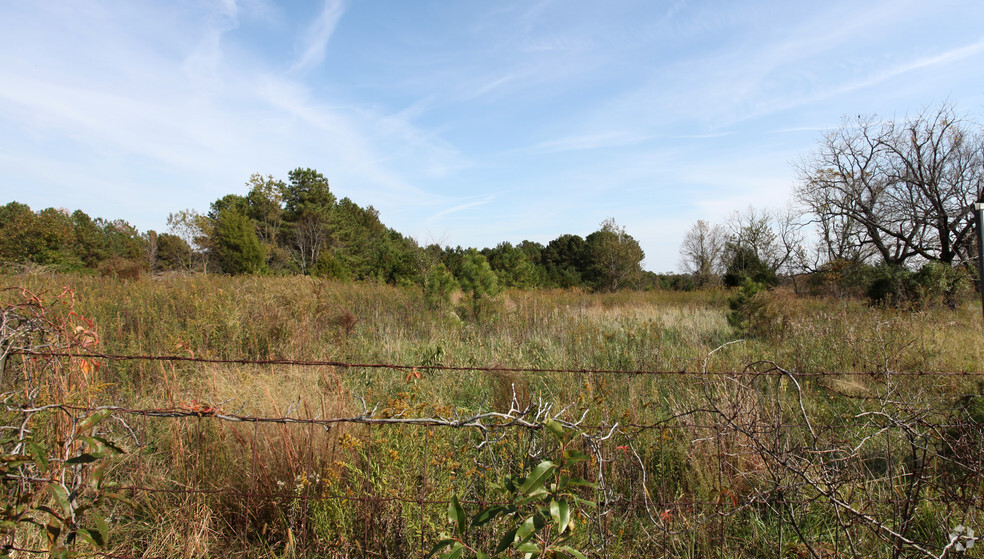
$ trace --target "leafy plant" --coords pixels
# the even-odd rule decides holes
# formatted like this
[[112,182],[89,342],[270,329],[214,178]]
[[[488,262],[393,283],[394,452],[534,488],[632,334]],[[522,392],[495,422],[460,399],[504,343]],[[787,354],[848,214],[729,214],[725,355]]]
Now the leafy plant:
[[[586,556],[569,544],[575,533],[576,526],[575,519],[579,507],[594,507],[596,503],[580,498],[577,487],[595,488],[594,484],[574,474],[570,467],[589,460],[590,456],[569,447],[572,438],[559,422],[548,419],[544,425],[560,442],[558,461],[546,460],[539,462],[526,476],[506,475],[501,484],[493,484],[493,488],[503,501],[478,511],[469,518],[457,496],[453,496],[449,505],[448,518],[452,525],[452,534],[446,534],[435,544],[428,557],[437,556],[443,559],[461,559],[467,557],[486,559],[516,555],[526,558],[539,557],[582,558]],[[495,549],[490,552],[479,550],[471,537],[474,531],[493,522],[502,530]]]
[[[79,539],[100,549],[107,544],[108,526],[99,509],[111,501],[124,501],[123,497],[110,491],[114,485],[103,478],[113,456],[124,452],[107,439],[95,434],[96,426],[111,414],[107,411],[99,411],[76,422],[73,435],[57,449],[49,449],[47,445],[34,439],[30,434],[8,436],[0,440],[0,487],[9,500],[0,507],[0,532],[14,532],[21,526],[35,525],[43,530],[51,556],[57,558],[78,556],[73,547]],[[68,450],[67,459],[60,456]],[[0,558],[6,558],[6,554],[0,553]]]
[[[123,451],[98,433],[96,428],[113,412],[101,409],[83,417],[73,417],[63,405],[70,402],[80,402],[91,408],[91,395],[98,390],[97,374],[98,362],[79,356],[64,360],[32,356],[21,361],[22,373],[7,380],[0,376],[0,385],[4,390],[0,425],[0,481],[0,493],[4,498],[0,508],[0,534],[17,537],[22,527],[35,526],[41,529],[51,557],[75,557],[77,541],[84,541],[96,547],[105,547],[109,527],[98,510],[107,502],[124,499],[108,491],[112,485],[103,479],[111,457]],[[0,368],[11,354],[41,350],[75,352],[94,349],[99,340],[92,323],[74,312],[74,296],[69,289],[49,302],[22,289],[23,303],[0,306]],[[5,551],[0,551],[0,558],[7,557]],[[59,319],[59,311],[66,313]]]

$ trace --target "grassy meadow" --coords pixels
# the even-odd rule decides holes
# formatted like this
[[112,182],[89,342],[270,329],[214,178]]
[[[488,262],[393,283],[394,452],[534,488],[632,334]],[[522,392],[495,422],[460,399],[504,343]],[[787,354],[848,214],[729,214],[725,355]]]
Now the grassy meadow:
[[[728,326],[728,291],[591,293],[579,291],[510,291],[476,309],[466,299],[431,309],[419,289],[290,278],[167,275],[128,280],[89,276],[30,274],[3,276],[2,286],[24,288],[48,304],[67,287],[74,295],[74,313],[91,321],[100,353],[406,365],[405,369],[102,359],[73,402],[133,409],[219,410],[236,416],[311,418],[459,418],[487,411],[508,412],[512,404],[578,425],[587,436],[569,441],[593,457],[577,471],[598,485],[581,494],[596,505],[579,508],[570,545],[590,557],[920,557],[952,547],[954,525],[977,525],[982,488],[980,440],[984,414],[976,375],[902,375],[929,371],[983,373],[981,305],[968,298],[954,310],[943,307],[903,311],[849,299],[812,299],[781,289],[760,295],[761,330],[745,340]],[[118,413],[101,428],[125,453],[114,458],[107,474],[127,490],[127,500],[103,503],[108,529],[107,552],[140,557],[423,557],[449,528],[446,501],[456,495],[472,510],[492,501],[494,484],[559,452],[543,429],[493,427],[488,431],[444,426],[225,422],[211,417],[169,418]],[[492,549],[507,527],[494,523],[475,529],[468,544]],[[27,357],[9,356],[2,392],[17,391]],[[42,532],[25,525],[12,532],[22,548],[45,546]],[[505,369],[656,371],[691,374],[604,374],[581,372],[513,372]],[[4,306],[20,302],[21,290],[0,294]],[[486,371],[432,370],[427,366],[504,369]],[[52,303],[50,313],[69,312]]]

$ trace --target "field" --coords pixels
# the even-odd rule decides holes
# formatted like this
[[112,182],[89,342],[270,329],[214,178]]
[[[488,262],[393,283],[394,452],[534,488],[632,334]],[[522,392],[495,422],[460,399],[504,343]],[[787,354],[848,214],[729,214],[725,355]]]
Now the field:
[[[544,556],[635,557],[954,557],[973,540],[984,490],[981,315],[979,302],[914,311],[871,307],[862,301],[803,297],[781,289],[759,296],[757,335],[743,340],[728,326],[728,291],[587,293],[579,291],[512,291],[475,309],[465,301],[431,308],[418,289],[295,278],[241,278],[177,275],[126,281],[96,276],[5,275],[3,290],[5,368],[0,380],[6,401],[4,456],[30,456],[3,469],[6,494],[12,497],[0,527],[14,557],[34,556],[29,550],[131,557],[424,557],[442,540],[465,556],[494,552],[506,534],[504,557],[535,549]],[[47,326],[23,338],[11,338],[16,316],[32,316]],[[481,510],[498,512],[477,522]]]

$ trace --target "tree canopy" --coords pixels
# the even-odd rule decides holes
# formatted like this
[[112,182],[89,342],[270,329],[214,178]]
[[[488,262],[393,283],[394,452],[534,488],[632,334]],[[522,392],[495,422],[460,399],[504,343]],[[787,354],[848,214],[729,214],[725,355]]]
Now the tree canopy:
[[525,239],[517,244],[502,242],[491,248],[425,247],[385,225],[373,206],[361,206],[349,198],[337,199],[324,175],[313,169],[299,168],[289,172],[286,180],[254,173],[246,182],[244,192],[226,194],[212,202],[205,214],[189,208],[167,216],[168,231],[141,233],[122,220],[93,219],[84,213],[50,208],[37,212],[15,201],[0,207],[0,261],[42,264],[65,270],[99,269],[109,262],[125,263],[131,270],[158,271],[169,270],[215,272],[230,274],[302,274],[346,280],[423,286],[432,300],[448,300],[449,290],[460,288],[478,302],[505,289],[548,288],[580,288],[610,291],[641,286],[643,253],[638,242],[611,218],[603,222],[598,230],[585,237],[564,233],[545,245]]

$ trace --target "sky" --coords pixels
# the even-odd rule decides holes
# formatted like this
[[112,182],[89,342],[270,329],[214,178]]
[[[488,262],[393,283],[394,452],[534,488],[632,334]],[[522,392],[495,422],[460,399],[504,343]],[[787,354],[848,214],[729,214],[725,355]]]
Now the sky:
[[718,1],[598,0],[342,0],[273,2],[265,0],[36,0],[0,2],[0,205],[15,200],[38,210],[49,207],[81,209],[93,217],[123,218],[141,230],[167,231],[167,214],[190,208],[205,213],[211,202],[229,193],[246,194],[246,182],[254,172],[285,179],[292,168],[313,168],[327,176],[334,194],[377,209],[384,223],[421,243],[481,248],[529,240],[545,244],[563,234],[588,235],[611,217],[640,243],[646,254],[644,268],[658,272],[679,270],[681,240],[698,218],[720,224],[735,210],[782,208],[792,203],[798,164],[811,154],[823,133],[860,114],[899,119],[948,102],[972,122],[984,122],[984,2],[935,0]]

